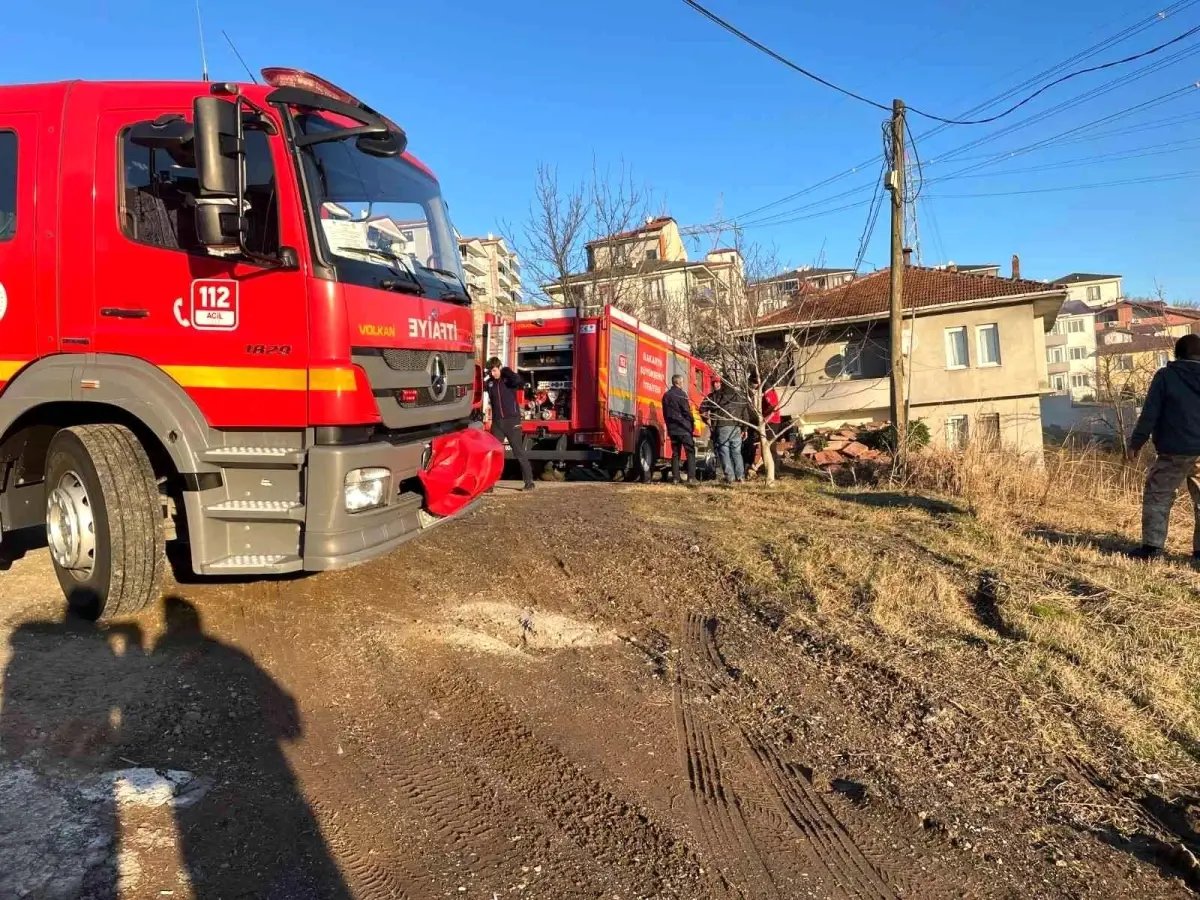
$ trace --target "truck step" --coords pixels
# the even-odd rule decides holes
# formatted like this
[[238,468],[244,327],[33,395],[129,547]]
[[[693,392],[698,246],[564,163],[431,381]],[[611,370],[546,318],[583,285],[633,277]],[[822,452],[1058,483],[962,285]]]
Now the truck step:
[[301,557],[284,554],[256,554],[231,556],[218,560],[208,567],[210,574],[281,574],[299,571],[303,564]]
[[218,519],[238,521],[303,521],[305,513],[304,505],[298,501],[280,500],[228,500],[205,507],[205,514]]
[[272,468],[298,466],[303,463],[305,455],[304,450],[272,447],[235,446],[210,448],[203,452],[201,457],[205,462],[226,467],[265,467]]

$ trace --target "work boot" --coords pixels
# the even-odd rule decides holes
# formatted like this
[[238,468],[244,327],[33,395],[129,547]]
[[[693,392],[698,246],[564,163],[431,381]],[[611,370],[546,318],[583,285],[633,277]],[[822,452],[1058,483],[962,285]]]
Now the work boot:
[[524,484],[522,491],[531,491],[535,489],[536,485],[534,482],[528,482]]
[[1128,555],[1131,559],[1148,562],[1162,559],[1164,555],[1163,549],[1147,545],[1142,546],[1128,553]]

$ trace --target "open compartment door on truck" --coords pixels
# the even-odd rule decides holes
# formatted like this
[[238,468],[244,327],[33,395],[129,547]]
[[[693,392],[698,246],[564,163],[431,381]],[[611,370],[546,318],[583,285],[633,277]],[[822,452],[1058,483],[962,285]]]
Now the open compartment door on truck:
[[483,323],[482,330],[483,361],[495,357],[500,359],[505,366],[511,367],[513,363],[511,346],[513,325],[498,316],[493,316],[489,314]]

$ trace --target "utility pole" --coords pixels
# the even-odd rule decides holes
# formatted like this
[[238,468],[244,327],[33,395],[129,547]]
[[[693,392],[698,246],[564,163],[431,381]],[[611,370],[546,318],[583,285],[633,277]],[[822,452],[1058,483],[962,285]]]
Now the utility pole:
[[896,452],[898,461],[904,461],[907,449],[907,417],[904,393],[903,314],[902,304],[905,261],[904,245],[905,183],[905,107],[902,100],[893,100],[891,124],[893,155],[893,167],[888,176],[891,195],[891,237],[889,347],[890,353],[890,414],[897,438]]

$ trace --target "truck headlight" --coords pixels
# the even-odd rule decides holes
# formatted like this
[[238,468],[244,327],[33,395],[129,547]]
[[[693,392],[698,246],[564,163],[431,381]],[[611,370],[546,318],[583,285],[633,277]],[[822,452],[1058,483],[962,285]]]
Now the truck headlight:
[[382,506],[387,502],[391,473],[389,469],[381,467],[370,467],[351,470],[346,474],[344,482],[344,506],[346,511],[352,513],[363,511]]

